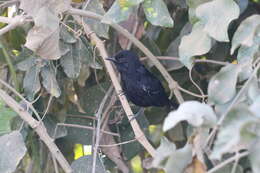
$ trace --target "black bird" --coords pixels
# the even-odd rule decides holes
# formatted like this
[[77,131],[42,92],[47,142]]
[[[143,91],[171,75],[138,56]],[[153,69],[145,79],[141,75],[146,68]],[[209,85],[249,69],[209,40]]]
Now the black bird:
[[115,65],[121,76],[122,85],[123,91],[128,99],[133,103],[138,106],[144,107],[153,106],[161,107],[166,106],[172,109],[176,109],[178,106],[178,104],[169,100],[161,83],[151,72],[147,70],[143,64],[140,61],[137,54],[133,51],[123,50],[111,58],[106,59],[112,61]]

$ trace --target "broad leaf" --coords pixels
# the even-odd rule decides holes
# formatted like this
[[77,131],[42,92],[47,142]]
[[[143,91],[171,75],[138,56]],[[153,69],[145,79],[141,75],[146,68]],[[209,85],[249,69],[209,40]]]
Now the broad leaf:
[[19,131],[14,131],[11,133],[7,134],[0,137],[0,154],[1,152],[0,159],[0,167],[1,173],[11,173],[15,171],[20,161],[24,156],[27,150],[22,136]]
[[[109,26],[105,24],[101,24],[99,21],[89,18],[84,18],[84,20],[96,34],[100,36],[108,39],[109,37],[108,33],[109,27]],[[102,3],[98,0],[93,0],[89,1],[85,1],[88,3],[86,9],[86,10],[94,12],[98,14],[103,15],[105,14],[105,9],[104,11]]]
[[80,46],[78,41],[77,43],[71,44],[68,45],[68,46],[70,49],[70,51],[64,55],[63,55],[61,59],[60,60],[62,68],[63,66],[64,71],[69,78],[77,78],[79,75],[81,67],[80,52],[81,50],[79,46]]
[[109,23],[111,22],[118,23],[127,19],[128,19],[129,15],[134,11],[134,7],[127,7],[121,8],[118,0],[116,0],[104,16],[101,22],[104,23]]
[[239,105],[231,110],[227,115],[222,125],[213,149],[213,151],[210,157],[213,159],[220,159],[223,154],[231,152],[234,152],[234,148],[241,142],[247,142],[242,140],[244,139],[242,138],[251,138],[251,135],[244,131],[249,129],[245,128],[251,123],[255,123],[257,120],[253,115],[245,106],[241,105]]
[[147,20],[153,24],[154,25],[156,25],[164,27],[173,27],[174,22],[169,13],[167,7],[164,2],[163,0],[144,0],[143,7]]
[[196,10],[196,14],[199,19],[205,24],[204,31],[210,35],[212,37],[218,41],[229,41],[228,35],[227,30],[228,32],[228,27],[231,21],[239,17],[239,6],[232,0],[213,0],[213,1],[205,3],[199,6]]
[[204,3],[211,1],[209,0],[195,0],[197,1],[191,0],[186,0],[186,2],[189,7],[188,11],[189,13],[189,19],[190,23],[194,24],[199,21],[198,17],[196,15],[196,11],[197,7]]
[[202,23],[198,22],[199,23],[194,24],[192,31],[190,34],[182,37],[181,42],[179,48],[179,52],[180,60],[186,67],[190,69],[192,67],[193,59],[192,57],[197,55],[201,55],[206,53],[210,50],[211,46],[211,39],[206,32],[202,31],[204,27]]
[[[71,166],[74,173],[91,173],[92,171],[93,160],[93,156],[91,155],[87,156],[80,157],[79,159],[78,159],[72,162]],[[99,158],[99,156],[97,156],[96,165],[96,171],[94,172],[101,173],[106,173],[106,169],[105,171],[104,166],[103,164]]]
[[253,173],[257,173],[260,172],[260,156],[259,158],[260,152],[259,147],[260,143],[259,138],[258,140],[252,147],[250,152],[249,157],[251,164]]
[[192,159],[192,148],[190,144],[186,144],[183,148],[177,150],[175,144],[167,140],[167,138],[163,137],[161,140],[160,146],[157,149],[155,155],[156,153],[156,156],[152,163],[153,167],[164,169],[164,171],[167,173],[171,173],[173,169],[175,173],[183,173],[184,169],[185,168],[191,163]]
[[34,20],[35,25],[28,33],[26,40],[25,46],[35,52],[35,53],[43,58],[48,59],[56,59],[60,58],[59,39],[59,21],[58,17],[54,14],[52,12],[49,8],[45,7],[41,7],[43,8],[40,8],[38,13],[35,15]]
[[34,96],[40,89],[41,88],[40,81],[39,77],[40,67],[36,65],[33,66],[27,70],[23,81],[23,86],[25,94],[27,95],[29,99],[33,99]]
[[231,54],[233,54],[236,48],[240,45],[246,46],[249,47],[253,46],[256,33],[257,29],[260,24],[260,15],[253,15],[247,18],[240,24],[233,37],[232,42]]
[[237,79],[238,75],[241,70],[241,68],[239,65],[231,64],[229,65],[224,67],[216,74],[211,78],[209,83],[208,90],[208,95],[209,103],[222,104],[226,103],[232,99],[235,96],[236,92],[236,87]]
[[170,112],[168,116],[166,118],[163,125],[163,130],[166,131],[176,126],[179,122],[184,121],[188,121],[188,123],[196,127],[202,126],[208,126],[212,127],[216,122],[216,116],[212,108],[208,105],[195,101],[189,101],[182,103],[176,111],[174,111]]
[[0,99],[0,135],[4,133],[9,133],[11,130],[11,123],[12,119],[16,116],[16,113],[12,110],[10,108],[6,107],[2,99]]
[[41,71],[41,75],[43,80],[42,83],[45,89],[52,95],[56,97],[59,97],[61,93],[61,91],[57,82],[55,72],[52,66],[51,65],[47,65],[43,67]]

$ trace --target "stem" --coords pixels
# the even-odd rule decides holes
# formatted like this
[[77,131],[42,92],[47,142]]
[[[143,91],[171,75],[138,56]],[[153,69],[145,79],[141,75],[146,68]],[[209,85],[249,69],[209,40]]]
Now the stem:
[[20,91],[19,84],[17,80],[17,77],[15,69],[11,59],[7,51],[5,46],[3,45],[5,44],[2,44],[2,48],[5,60],[6,60],[9,70],[10,70],[12,79],[13,79],[16,91],[20,92],[18,91]]

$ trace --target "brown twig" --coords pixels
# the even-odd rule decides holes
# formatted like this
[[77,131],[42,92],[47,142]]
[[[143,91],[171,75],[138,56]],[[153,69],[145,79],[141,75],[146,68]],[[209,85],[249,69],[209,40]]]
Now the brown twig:
[[[91,130],[97,130],[93,127],[87,126],[83,125],[85,126],[77,124],[60,123],[57,123],[57,126],[61,126],[70,127],[79,128]],[[110,131],[101,130],[101,132],[109,135],[115,136],[119,136],[119,134],[118,133],[108,132]]]
[[[130,120],[133,115],[133,113],[129,104],[125,96],[119,94],[122,89],[114,69],[110,61],[107,61],[106,58],[109,57],[102,41],[98,38],[96,34],[92,32],[88,25],[82,22],[81,18],[78,16],[74,16],[77,22],[83,25],[86,34],[93,33],[89,35],[89,36],[91,40],[95,44],[98,49],[103,60],[110,77],[120,100],[123,108],[129,120]],[[142,131],[139,125],[135,119],[133,119],[130,123],[134,131],[135,135],[138,140],[139,143],[143,145],[143,146],[149,153],[153,158],[155,155],[155,150],[151,144],[149,142]]]
[[32,118],[32,116],[25,110],[23,108],[20,104],[15,101],[12,97],[7,94],[4,90],[0,89],[0,98],[12,109],[26,122],[28,123],[30,127],[34,129],[41,139],[46,145],[55,158],[59,163],[63,170],[67,173],[72,173],[72,170],[69,164],[62,154],[58,147],[56,145],[53,141],[53,139],[49,136],[45,127],[42,122],[40,122]]

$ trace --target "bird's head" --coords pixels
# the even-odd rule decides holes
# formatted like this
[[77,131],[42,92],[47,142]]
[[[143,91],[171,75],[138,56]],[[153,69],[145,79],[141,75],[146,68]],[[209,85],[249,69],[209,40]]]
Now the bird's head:
[[124,72],[128,71],[129,67],[134,66],[134,64],[136,64],[140,63],[139,59],[136,53],[128,50],[124,50],[122,51],[121,51],[114,56],[109,58],[106,58],[106,59],[111,61],[115,64],[117,68],[120,73],[123,72]]

